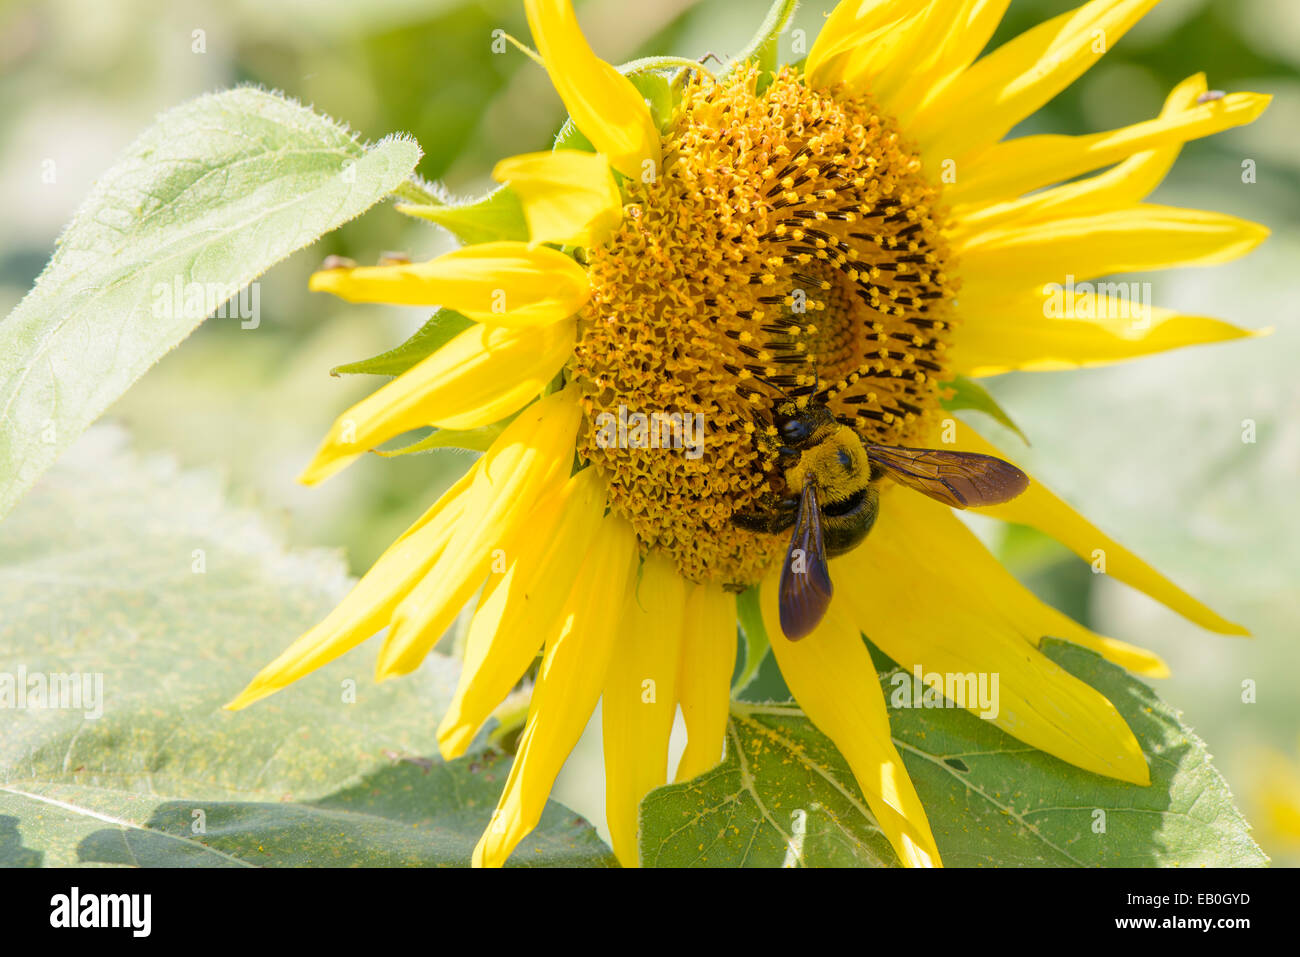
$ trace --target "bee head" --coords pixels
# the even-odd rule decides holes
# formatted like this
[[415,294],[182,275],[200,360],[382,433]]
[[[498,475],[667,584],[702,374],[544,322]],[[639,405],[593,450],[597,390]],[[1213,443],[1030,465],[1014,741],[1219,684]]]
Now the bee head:
[[802,449],[819,440],[830,429],[836,428],[838,424],[826,405],[810,402],[801,409],[795,400],[786,400],[775,406],[773,413],[774,422],[783,444],[796,449]]

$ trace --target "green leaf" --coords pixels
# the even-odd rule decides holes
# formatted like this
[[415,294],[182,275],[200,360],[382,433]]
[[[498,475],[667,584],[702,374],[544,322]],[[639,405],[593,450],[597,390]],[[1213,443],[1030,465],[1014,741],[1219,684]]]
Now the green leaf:
[[425,324],[403,343],[395,348],[370,358],[338,366],[331,369],[331,375],[355,374],[400,375],[439,349],[458,335],[473,325],[473,321],[452,310],[440,308]]
[[412,176],[401,183],[391,191],[390,195],[394,198],[414,205],[425,206],[446,205],[446,199],[440,184],[432,184],[424,181],[417,176]]
[[724,75],[739,66],[755,60],[760,68],[759,93],[771,82],[768,74],[777,69],[779,36],[790,26],[797,6],[797,0],[775,0],[749,44],[729,62],[723,72]]
[[[1106,695],[1132,728],[1150,762],[1152,785],[1144,788],[1088,773],[1023,744],[963,708],[890,708],[894,741],[925,807],[944,863],[949,866],[1258,866],[1267,863],[1200,739],[1149,688],[1094,653],[1055,639],[1045,639],[1043,649],[1053,660]],[[844,760],[794,704],[739,705],[731,722],[724,764],[695,780],[653,791],[642,804],[642,862],[659,866],[779,866],[790,856],[806,867],[897,862],[885,848]],[[901,703],[894,691],[912,679],[896,667],[880,675],[887,702]],[[802,836],[794,834],[796,811],[802,811]]]
[[60,452],[160,357],[183,340],[205,317],[276,262],[368,209],[405,180],[420,157],[419,147],[410,139],[389,139],[367,148],[337,124],[281,97],[248,87],[200,98],[167,112],[103,175],[62,236],[57,250],[33,289],[0,326],[0,517],[5,514]]
[[738,692],[743,692],[753,681],[765,656],[769,650],[769,640],[762,617],[759,602],[759,589],[752,586],[737,596],[737,614],[743,646],[744,662],[741,671],[733,683],[733,689]]
[[[0,528],[0,676],[85,675],[102,680],[102,698],[67,708],[6,708],[0,744],[0,864],[139,863],[157,865],[464,864],[488,820],[509,769],[509,758],[486,752],[445,764],[437,757],[436,724],[459,676],[455,660],[434,653],[413,675],[377,686],[372,678],[379,642],[371,641],[264,701],[232,714],[221,709],[264,664],[329,610],[352,585],[336,553],[285,550],[258,515],[226,504],[220,482],[207,473],[180,473],[169,459],[138,459],[124,450],[118,431],[99,427],[86,435]],[[611,863],[593,830],[553,805],[539,833],[515,855],[518,863]]]
[[[160,800],[154,795],[67,784],[0,787],[0,820],[15,820],[8,842],[0,829],[0,866],[84,866],[88,864],[158,867],[469,866],[474,846],[488,824],[513,759],[499,752],[444,762],[390,753],[388,765],[372,771],[353,784],[314,802],[194,799]],[[553,802],[545,811],[537,829],[518,848],[509,863],[513,866],[613,867],[617,864],[586,822]]]
[[849,769],[829,740],[817,733],[801,715],[736,713],[728,723],[725,761],[692,781],[651,791],[641,805],[640,848],[642,866],[673,867],[890,866],[897,859],[869,813]]
[[516,415],[512,415],[507,418],[483,427],[464,430],[436,429],[422,439],[393,450],[375,449],[376,454],[385,457],[395,457],[441,450],[486,452],[492,444],[505,430]]
[[436,223],[449,231],[463,243],[469,245],[499,241],[528,241],[529,233],[522,206],[517,194],[508,187],[503,186],[479,199],[452,205],[438,204],[397,204],[397,212]]
[[1003,426],[1011,430],[1028,445],[1029,441],[1025,435],[993,397],[981,384],[968,377],[957,375],[947,386],[955,391],[951,398],[941,400],[942,406],[949,411],[968,409],[984,413],[990,416]]

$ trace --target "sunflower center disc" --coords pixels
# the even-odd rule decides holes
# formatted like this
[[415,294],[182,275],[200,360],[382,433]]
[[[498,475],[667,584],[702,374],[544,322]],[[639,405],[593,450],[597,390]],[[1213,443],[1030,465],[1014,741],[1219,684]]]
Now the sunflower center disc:
[[938,190],[922,177],[920,160],[902,147],[897,131],[864,97],[809,91],[796,72],[787,69],[760,95],[754,94],[758,73],[755,68],[720,83],[701,76],[689,84],[663,138],[665,172],[653,183],[628,182],[625,218],[615,237],[589,255],[593,295],[581,316],[571,375],[581,384],[586,418],[579,450],[610,482],[610,506],[632,522],[644,549],[668,553],[688,580],[740,587],[756,583],[786,546],[784,536],[755,534],[733,525],[732,514],[754,510],[781,485],[771,408],[783,393],[807,396],[820,387],[829,407],[868,442],[893,445],[924,444],[937,423],[954,283],[945,273],[947,253],[934,207]]

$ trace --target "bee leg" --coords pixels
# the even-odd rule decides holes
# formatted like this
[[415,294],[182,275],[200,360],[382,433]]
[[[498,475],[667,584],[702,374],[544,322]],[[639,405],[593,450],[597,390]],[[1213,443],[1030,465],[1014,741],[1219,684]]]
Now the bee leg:
[[776,503],[771,510],[752,512],[733,513],[731,520],[735,526],[751,531],[768,534],[775,534],[786,530],[792,526],[797,518],[799,503],[799,498],[787,498]]
[[768,532],[772,516],[762,513],[734,513],[731,518],[732,524],[740,528],[760,533]]

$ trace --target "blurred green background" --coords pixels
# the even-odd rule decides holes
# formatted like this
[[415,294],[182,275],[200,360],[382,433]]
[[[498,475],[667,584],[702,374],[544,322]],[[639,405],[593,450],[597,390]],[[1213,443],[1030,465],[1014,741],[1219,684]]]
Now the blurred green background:
[[[975,518],[972,524],[1033,589],[1097,630],[1159,650],[1175,673],[1158,686],[1206,740],[1266,847],[1278,863],[1300,864],[1300,656],[1296,649],[1300,570],[1300,391],[1294,363],[1300,358],[1300,141],[1300,4],[1292,0],[1166,0],[1092,70],[1016,132],[1088,133],[1150,118],[1177,81],[1204,69],[1211,88],[1273,93],[1274,105],[1256,125],[1190,144],[1154,201],[1204,207],[1258,220],[1273,228],[1273,239],[1245,261],[1214,269],[1151,274],[1157,304],[1275,330],[1274,336],[1100,369],[997,377],[988,385],[1030,437],[1032,449],[996,429],[994,437],[1099,524],[1218,610],[1253,629],[1253,640],[1212,636],[1083,564],[1050,540]],[[420,172],[464,196],[483,191],[496,158],[547,146],[564,113],[542,71],[516,51],[492,52],[493,30],[528,37],[519,0],[229,0],[220,4],[166,0],[9,0],[0,6],[0,314],[7,313],[31,284],[92,181],[158,112],[200,93],[246,82],[284,91],[375,140],[393,130],[413,133],[425,150]],[[307,274],[330,252],[372,263],[386,249],[428,258],[450,244],[436,229],[380,207],[280,266],[262,280],[260,326],[242,330],[237,319],[212,320],[142,379],[111,411],[143,448],[171,450],[186,466],[215,466],[229,473],[233,495],[279,514],[291,543],[342,548],[359,574],[469,461],[456,453],[366,460],[316,490],[293,483],[335,415],[378,383],[327,375],[332,366],[390,348],[420,325],[427,311],[345,304],[306,292]],[[764,14],[767,0],[590,0],[578,9],[592,46],[614,63],[653,53],[726,56],[742,47]],[[597,750],[589,734],[556,795],[601,825]],[[1075,5],[1067,0],[1015,0],[994,43]],[[811,38],[831,2],[804,2],[794,24]],[[1258,182],[1241,183],[1241,162],[1256,160]],[[1258,441],[1242,443],[1242,422],[1255,421]],[[1255,701],[1242,702],[1246,681],[1256,684]]]

